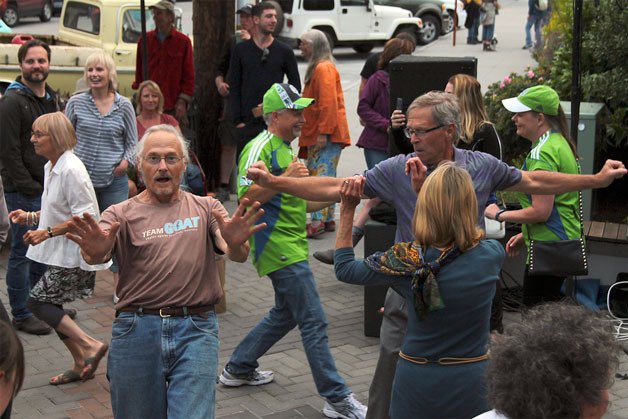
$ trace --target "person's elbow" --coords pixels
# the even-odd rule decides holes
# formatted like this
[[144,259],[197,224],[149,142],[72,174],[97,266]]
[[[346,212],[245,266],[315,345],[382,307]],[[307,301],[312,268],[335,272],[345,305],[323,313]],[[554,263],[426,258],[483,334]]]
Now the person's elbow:
[[550,217],[552,212],[553,206],[548,206],[538,207],[532,207],[533,211],[530,215],[531,219],[527,222],[532,223],[544,223],[548,221]]
[[352,254],[347,254],[338,252],[339,249],[336,249],[334,257],[334,269],[336,277],[339,281],[347,283],[357,283],[354,279],[355,267],[355,256]]

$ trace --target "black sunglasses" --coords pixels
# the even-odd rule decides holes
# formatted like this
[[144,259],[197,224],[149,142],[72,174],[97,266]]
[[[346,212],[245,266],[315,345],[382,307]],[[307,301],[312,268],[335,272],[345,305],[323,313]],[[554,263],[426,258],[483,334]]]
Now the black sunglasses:
[[261,63],[265,63],[267,60],[270,52],[268,48],[265,48],[262,50]]

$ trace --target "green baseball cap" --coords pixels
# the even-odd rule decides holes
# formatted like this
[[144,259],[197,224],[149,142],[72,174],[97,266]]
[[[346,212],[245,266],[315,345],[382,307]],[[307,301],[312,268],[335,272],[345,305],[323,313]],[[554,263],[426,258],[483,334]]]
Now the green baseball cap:
[[315,102],[315,100],[311,98],[303,98],[301,96],[296,88],[289,84],[274,83],[271,87],[263,96],[263,112],[264,114],[283,109],[303,109]]
[[531,87],[526,89],[516,97],[502,100],[502,104],[508,111],[516,113],[521,112],[533,111],[553,116],[558,115],[559,103],[559,97],[555,90],[550,87],[542,85]]

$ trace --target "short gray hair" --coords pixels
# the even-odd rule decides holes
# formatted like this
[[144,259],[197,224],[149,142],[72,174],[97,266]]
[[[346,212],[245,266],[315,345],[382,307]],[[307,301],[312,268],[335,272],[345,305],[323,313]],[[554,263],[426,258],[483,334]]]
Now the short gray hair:
[[190,161],[189,152],[189,147],[188,143],[182,135],[176,128],[171,125],[165,124],[159,124],[161,125],[156,125],[149,128],[138,142],[135,148],[135,155],[137,159],[143,156],[145,144],[145,140],[152,134],[156,132],[166,132],[175,135],[180,144],[182,151],[183,157],[187,163]]
[[619,364],[619,346],[614,337],[611,323],[601,315],[572,304],[560,303],[550,303],[535,307],[525,314],[521,323],[509,328],[506,334],[497,337],[491,348],[491,354],[487,369],[488,400],[498,412],[511,419],[543,418],[580,418],[582,404],[599,405],[603,402],[603,392],[610,388],[614,374]]
[[[271,124],[272,120],[272,112],[268,112],[270,113],[266,113],[263,115],[263,119],[267,126],[268,128]],[[279,114],[283,113],[287,109],[280,109],[276,111],[273,112],[277,112]]]
[[438,125],[448,125],[453,124],[455,128],[455,132],[451,139],[454,145],[459,139],[461,130],[460,113],[460,108],[456,96],[452,94],[439,91],[431,91],[418,97],[412,102],[407,111],[408,115],[413,109],[431,108],[433,121]]

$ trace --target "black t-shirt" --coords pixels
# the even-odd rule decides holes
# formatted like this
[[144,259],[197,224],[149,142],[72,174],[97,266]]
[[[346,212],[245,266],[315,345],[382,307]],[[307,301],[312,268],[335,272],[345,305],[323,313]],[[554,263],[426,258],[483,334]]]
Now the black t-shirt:
[[276,40],[267,48],[268,52],[266,53],[256,45],[253,39],[236,44],[232,52],[229,68],[229,83],[230,87],[229,106],[231,118],[234,125],[243,122],[247,122],[253,119],[251,110],[262,102],[264,93],[275,83],[284,83],[284,75],[287,76],[287,82],[301,92],[301,84],[296,60],[293,50],[283,42]]

